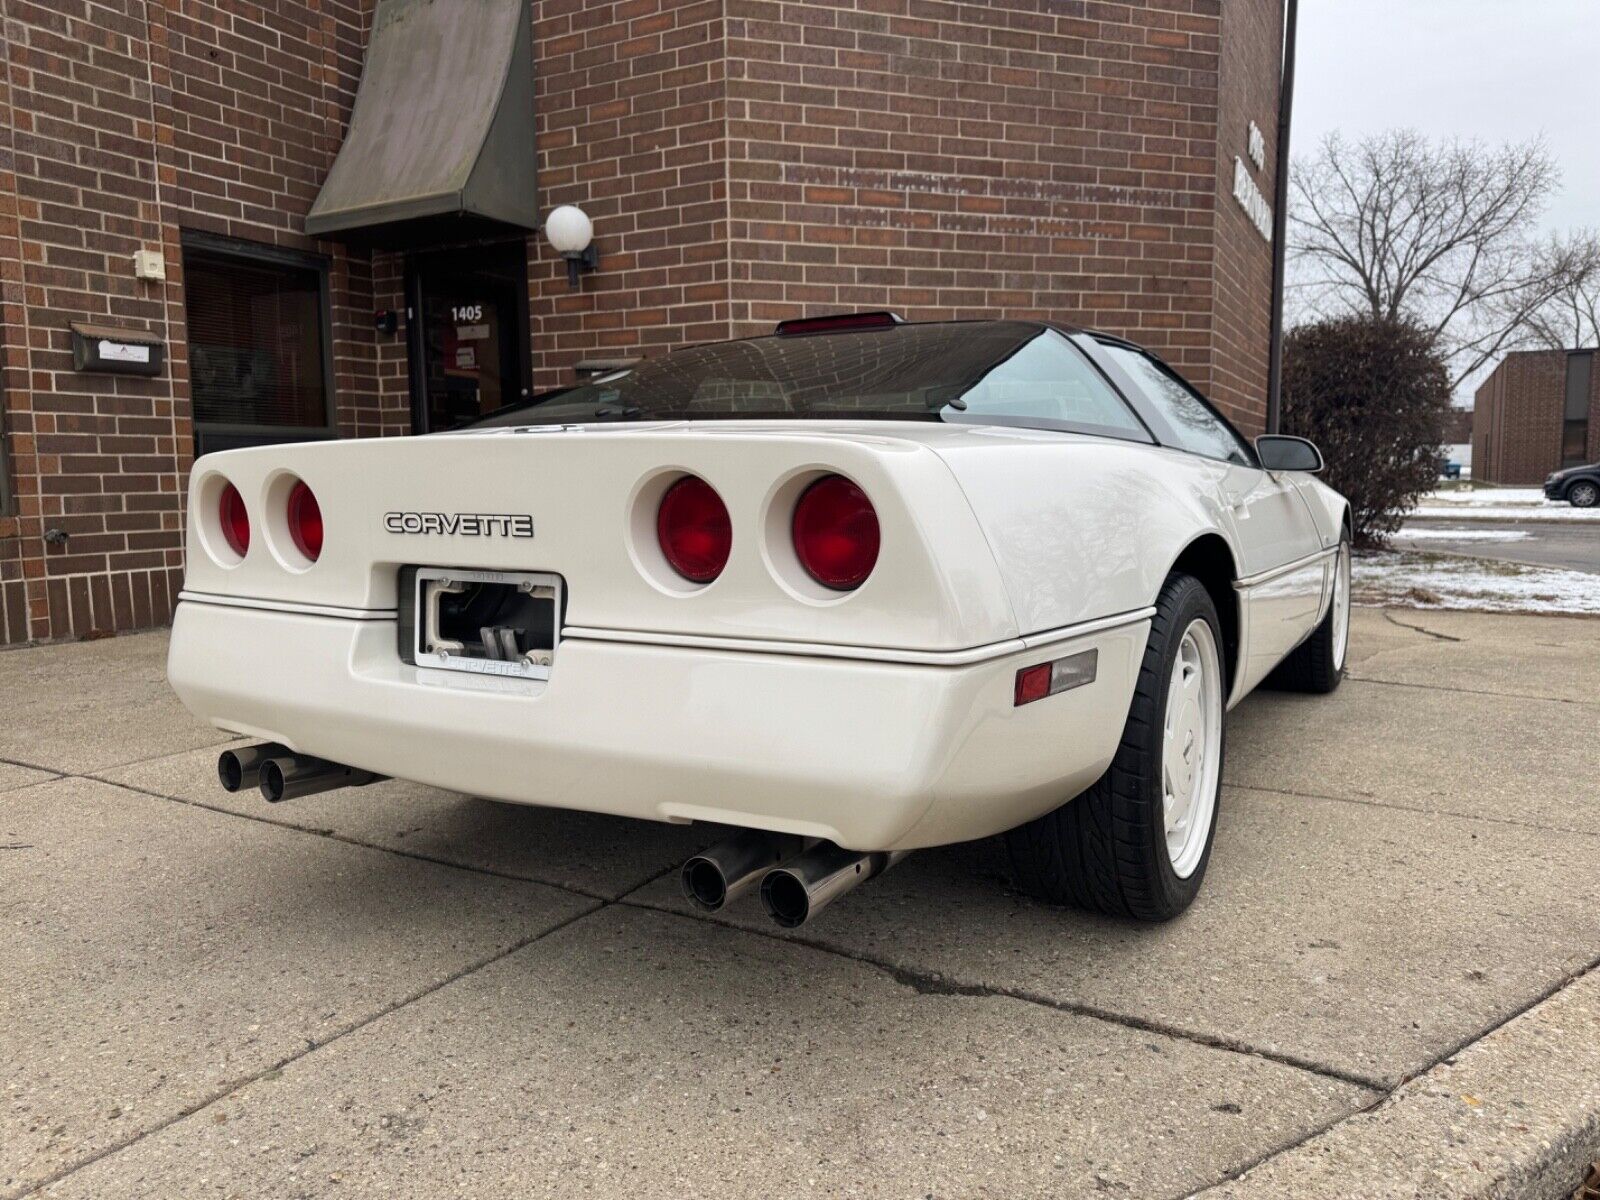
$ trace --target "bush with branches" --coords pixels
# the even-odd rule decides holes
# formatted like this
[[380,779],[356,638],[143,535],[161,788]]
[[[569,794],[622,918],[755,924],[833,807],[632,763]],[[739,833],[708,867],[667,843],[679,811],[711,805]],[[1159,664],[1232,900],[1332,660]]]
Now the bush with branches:
[[1429,332],[1409,322],[1360,316],[1326,320],[1295,328],[1285,338],[1282,390],[1282,432],[1308,438],[1317,444],[1326,462],[1324,480],[1350,500],[1353,540],[1358,547],[1380,545],[1398,528],[1406,512],[1437,482],[1445,420],[1450,406],[1451,378]]

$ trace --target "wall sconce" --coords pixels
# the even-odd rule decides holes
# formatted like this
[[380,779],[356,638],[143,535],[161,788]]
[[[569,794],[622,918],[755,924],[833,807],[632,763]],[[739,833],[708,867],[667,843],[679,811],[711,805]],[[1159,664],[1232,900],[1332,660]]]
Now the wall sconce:
[[567,261],[569,287],[578,288],[581,273],[594,271],[598,265],[598,254],[593,242],[593,221],[577,206],[565,205],[552,210],[547,216],[544,227],[545,236],[551,247]]

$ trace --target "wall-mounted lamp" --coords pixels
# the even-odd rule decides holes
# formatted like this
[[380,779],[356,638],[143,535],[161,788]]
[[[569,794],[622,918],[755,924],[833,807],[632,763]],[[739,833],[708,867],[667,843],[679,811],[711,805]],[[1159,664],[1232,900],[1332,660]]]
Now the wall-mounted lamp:
[[579,284],[580,274],[595,270],[598,265],[598,254],[593,242],[593,221],[577,206],[565,205],[552,210],[547,216],[544,227],[545,236],[551,247],[567,261],[569,287],[576,288]]

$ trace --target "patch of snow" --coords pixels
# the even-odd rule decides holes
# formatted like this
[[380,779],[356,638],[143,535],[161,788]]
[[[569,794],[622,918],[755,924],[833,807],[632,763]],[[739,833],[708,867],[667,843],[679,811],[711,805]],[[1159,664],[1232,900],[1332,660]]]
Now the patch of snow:
[[1455,504],[1434,504],[1428,501],[1406,515],[1408,519],[1468,519],[1474,521],[1549,522],[1577,522],[1600,521],[1600,506],[1584,509],[1574,508],[1564,503],[1531,504],[1498,506]]
[[1472,488],[1464,487],[1458,488],[1442,487],[1424,496],[1421,502],[1426,505],[1446,504],[1457,505],[1489,505],[1493,506],[1525,504],[1541,505],[1547,502],[1541,488],[1502,487],[1485,486]]
[[1352,597],[1355,602],[1369,605],[1488,611],[1600,615],[1600,576],[1580,572],[1465,557],[1405,552],[1358,553],[1352,565]]
[[1522,540],[1530,536],[1529,532],[1520,530],[1470,529],[1452,529],[1407,527],[1393,535],[1399,540],[1420,540],[1431,539],[1455,541],[1483,541],[1504,542]]
[[1421,497],[1418,507],[1408,516],[1427,519],[1464,518],[1489,521],[1511,520],[1524,521],[1581,521],[1600,520],[1600,508],[1576,509],[1564,502],[1546,500],[1541,488],[1494,487],[1462,488],[1442,487]]

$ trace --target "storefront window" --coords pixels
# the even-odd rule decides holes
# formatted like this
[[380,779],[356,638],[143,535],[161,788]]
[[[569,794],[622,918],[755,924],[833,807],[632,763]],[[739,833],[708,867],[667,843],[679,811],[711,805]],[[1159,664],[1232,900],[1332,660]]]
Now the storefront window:
[[324,436],[330,432],[325,267],[318,261],[264,248],[222,245],[207,239],[198,245],[186,243],[184,262],[190,389],[198,452],[241,445]]

